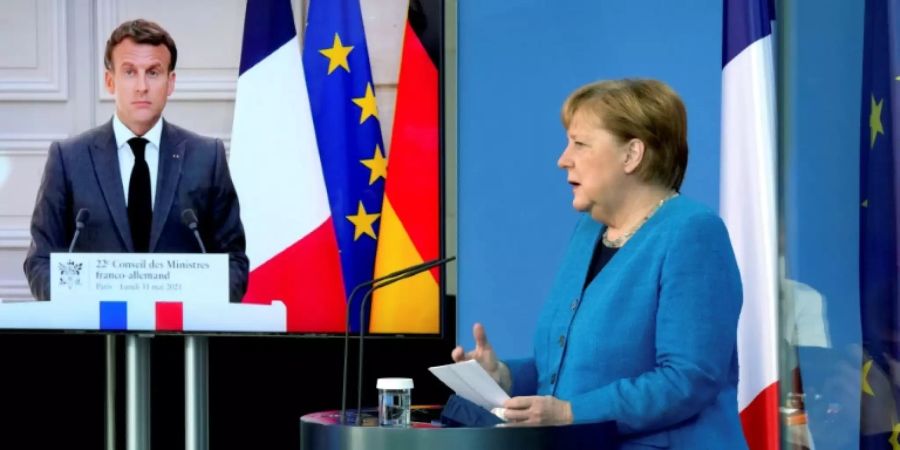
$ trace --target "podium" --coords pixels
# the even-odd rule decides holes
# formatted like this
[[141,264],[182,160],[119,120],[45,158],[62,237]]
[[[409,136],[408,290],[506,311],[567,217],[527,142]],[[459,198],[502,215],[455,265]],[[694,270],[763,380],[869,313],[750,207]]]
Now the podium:
[[[287,311],[282,301],[272,299],[271,304],[229,303],[229,254],[209,254],[202,253],[50,253],[50,287],[53,297],[51,301],[0,301],[0,329],[32,329],[118,332],[137,332],[126,335],[126,372],[125,395],[126,448],[130,450],[150,450],[151,401],[150,384],[150,347],[148,336],[136,333],[180,332],[287,332]],[[185,335],[185,449],[208,449],[207,337]],[[106,448],[115,448],[116,388],[115,340],[109,334],[106,344]]]
[[379,427],[377,423],[377,412],[371,409],[363,411],[362,425],[341,424],[339,411],[328,411],[308,414],[301,418],[300,434],[301,450],[456,450],[460,449],[479,450],[513,449],[518,450],[612,450],[618,448],[616,429],[614,422],[595,422],[556,426],[523,426],[468,428],[444,428],[439,424],[440,406],[413,407],[412,426],[408,428]]

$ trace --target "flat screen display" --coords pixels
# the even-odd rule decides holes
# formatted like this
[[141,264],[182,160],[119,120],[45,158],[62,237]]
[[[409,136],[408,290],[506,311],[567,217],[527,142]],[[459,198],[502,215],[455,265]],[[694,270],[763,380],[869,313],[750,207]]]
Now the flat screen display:
[[[442,62],[443,0],[411,0],[395,58],[373,58],[372,48],[384,51],[378,35],[365,32],[359,0],[310,1],[302,37],[294,25],[294,12],[273,7],[265,2],[250,2],[246,8],[229,153],[229,172],[239,199],[249,262],[248,288],[239,302],[223,294],[220,299],[168,292],[131,298],[129,294],[112,294],[92,284],[74,314],[71,302],[0,302],[0,328],[238,333],[341,334],[349,328],[351,333],[434,336],[442,333],[444,285],[443,267],[437,267],[385,286],[366,298],[367,287],[347,299],[354,287],[402,269],[443,257],[443,197]],[[386,61],[397,63],[397,80],[374,79],[373,64]],[[75,283],[77,260],[58,260],[57,278]],[[79,251],[91,252],[90,241],[79,242]],[[190,276],[180,273],[179,284],[192,284]],[[196,302],[203,302],[208,311],[198,316]],[[121,280],[137,289],[148,283]],[[152,256],[142,264],[157,264]],[[101,272],[92,265],[91,276]],[[199,286],[209,280],[195,279]]]

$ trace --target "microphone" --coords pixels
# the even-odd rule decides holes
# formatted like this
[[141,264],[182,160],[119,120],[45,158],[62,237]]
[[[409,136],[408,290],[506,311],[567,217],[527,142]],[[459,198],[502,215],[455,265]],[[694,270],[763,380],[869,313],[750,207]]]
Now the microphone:
[[79,237],[82,229],[85,227],[85,223],[90,220],[90,211],[86,208],[82,208],[78,210],[75,219],[75,223],[76,229],[69,247],[68,252],[72,253]]
[[355,293],[362,288],[368,286],[413,272],[417,273],[445,263],[456,258],[452,257],[443,260],[439,259],[428,261],[405,268],[374,279],[365,281],[355,286],[351,291],[347,298],[347,305],[345,309],[346,321],[344,341],[343,360],[341,415],[341,424],[345,423],[346,399],[347,398],[348,356],[350,321],[349,309],[352,304],[352,299]]
[[182,223],[193,232],[193,234],[201,250],[201,253],[206,254],[207,252],[204,244],[200,236],[198,229],[198,219],[193,209],[187,208],[183,210],[181,215]]
[[398,275],[392,277],[388,276],[379,281],[372,283],[372,287],[368,290],[361,301],[359,319],[360,330],[359,345],[358,372],[358,384],[357,388],[358,394],[357,401],[356,421],[357,425],[361,424],[361,414],[363,374],[363,346],[365,333],[365,329],[363,325],[363,320],[365,316],[365,307],[369,299],[374,291],[380,288],[411,277],[434,268],[448,263],[456,259],[455,255],[451,257],[430,261],[411,268]]

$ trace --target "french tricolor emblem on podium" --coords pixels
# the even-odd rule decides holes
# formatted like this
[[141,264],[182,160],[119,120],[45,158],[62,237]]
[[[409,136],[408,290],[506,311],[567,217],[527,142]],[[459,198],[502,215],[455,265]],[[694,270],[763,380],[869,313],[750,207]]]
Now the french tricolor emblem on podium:
[[[183,303],[179,301],[156,301],[154,305],[155,313],[155,331],[184,331],[184,318]],[[123,331],[128,329],[128,303],[125,301],[107,300],[99,302],[100,330],[107,331]]]

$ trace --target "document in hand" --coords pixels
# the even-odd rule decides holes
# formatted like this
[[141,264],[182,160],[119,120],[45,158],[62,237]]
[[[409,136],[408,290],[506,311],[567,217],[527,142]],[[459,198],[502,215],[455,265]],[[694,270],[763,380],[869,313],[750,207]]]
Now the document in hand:
[[507,394],[485,370],[474,359],[463,362],[439,366],[429,367],[431,372],[458,395],[488,410],[502,406],[505,401],[510,398]]

